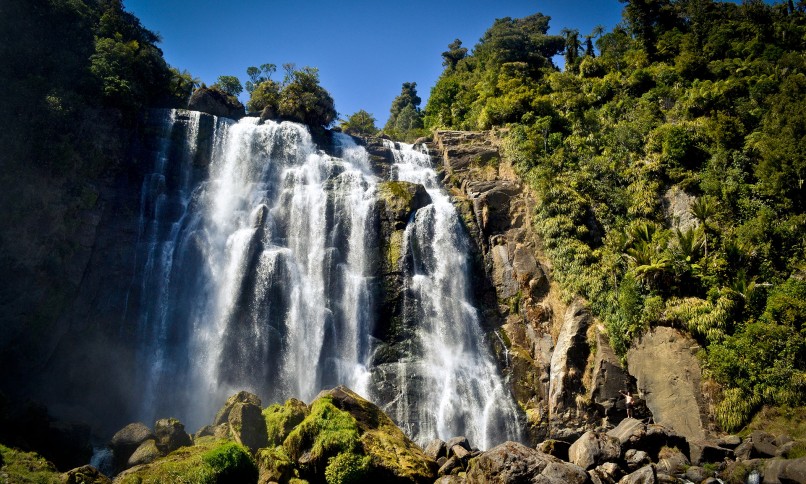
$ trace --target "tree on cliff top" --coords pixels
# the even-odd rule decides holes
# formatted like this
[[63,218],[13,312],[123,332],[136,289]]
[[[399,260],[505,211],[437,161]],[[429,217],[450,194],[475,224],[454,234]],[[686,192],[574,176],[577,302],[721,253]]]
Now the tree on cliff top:
[[416,86],[416,82],[403,82],[401,92],[393,101],[390,110],[390,115],[384,129],[390,136],[403,139],[415,138],[422,134],[419,130],[423,129],[423,121],[422,114],[419,108],[422,99],[417,95]]
[[293,64],[284,64],[286,74],[280,96],[280,100],[278,108],[279,115],[282,119],[299,122],[311,126],[329,126],[337,117],[333,98],[319,83],[319,76],[317,68],[307,66],[299,69]]
[[343,132],[351,135],[368,136],[374,135],[378,130],[375,124],[375,119],[373,115],[362,109],[351,115],[345,120],[341,121],[340,126]]

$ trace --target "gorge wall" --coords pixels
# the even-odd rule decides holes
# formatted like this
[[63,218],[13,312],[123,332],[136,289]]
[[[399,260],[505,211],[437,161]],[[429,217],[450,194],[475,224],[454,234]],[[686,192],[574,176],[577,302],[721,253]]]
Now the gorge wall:
[[[298,125],[230,121],[192,111],[152,112],[129,156],[128,168],[98,188],[98,201],[83,216],[77,237],[85,249],[76,269],[76,290],[37,350],[37,363],[21,371],[9,394],[30,395],[47,403],[55,415],[94,423],[102,435],[129,421],[195,409],[180,416],[189,425],[206,420],[222,394],[247,387],[272,402],[292,397],[311,399],[320,388],[345,383],[375,400],[406,432],[421,439],[468,434],[476,446],[487,447],[505,440],[559,438],[595,427],[604,418],[619,419],[625,412],[618,390],[638,391],[658,421],[701,438],[707,423],[695,359],[685,360],[691,378],[678,378],[673,389],[691,395],[685,406],[675,405],[665,378],[652,378],[656,365],[680,365],[673,350],[657,355],[650,339],[629,358],[631,375],[608,347],[607,337],[580,300],[566,302],[551,279],[551,266],[541,255],[540,240],[529,222],[536,197],[525,188],[502,153],[494,133],[444,132],[414,147],[377,139],[355,141],[338,133],[314,133],[316,142]],[[665,328],[688,353],[695,345],[676,330]],[[299,254],[316,254],[317,264],[299,263]],[[295,337],[301,351],[282,348]],[[322,213],[323,226],[313,222],[311,213]],[[285,168],[266,168],[266,158]],[[216,330],[224,337],[211,346]]]

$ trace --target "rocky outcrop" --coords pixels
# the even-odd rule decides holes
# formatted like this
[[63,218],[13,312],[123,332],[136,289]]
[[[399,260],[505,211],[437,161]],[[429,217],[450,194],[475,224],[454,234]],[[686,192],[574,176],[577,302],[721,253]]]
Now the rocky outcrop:
[[229,118],[237,120],[241,118],[245,115],[245,107],[234,96],[230,96],[220,90],[201,87],[194,91],[189,100],[187,109],[194,111],[198,111],[216,116]]
[[562,328],[558,337],[551,361],[551,377],[548,403],[550,416],[554,418],[575,407],[575,395],[582,391],[582,377],[590,349],[587,340],[586,333],[592,318],[586,307],[579,301],[575,301],[567,310]]
[[583,469],[579,467],[515,442],[506,442],[485,452],[470,461],[469,468],[466,476],[467,482],[478,482],[507,484],[540,482],[551,483],[584,484],[587,480],[587,475]]
[[595,339],[596,349],[593,365],[592,382],[589,392],[589,398],[592,403],[597,406],[601,415],[616,421],[626,417],[626,409],[620,392],[626,390],[633,394],[636,392],[629,373],[622,367],[620,360],[610,346],[609,339],[605,333],[597,330]]
[[627,359],[630,372],[636,379],[638,390],[652,414],[655,422],[673,429],[678,433],[692,440],[703,440],[706,436],[702,405],[703,400],[700,388],[701,370],[696,355],[699,347],[694,340],[675,329],[666,327],[657,327],[642,336],[628,352]]
[[549,279],[549,268],[538,252],[539,240],[531,226],[531,210],[536,202],[516,175],[509,162],[500,155],[497,138],[490,132],[437,131],[432,143],[427,143],[433,162],[444,173],[444,181],[468,231],[475,243],[471,255],[474,264],[476,300],[480,303],[485,327],[500,334],[489,339],[494,342],[504,341],[496,349],[503,371],[510,376],[513,394],[526,413],[530,437],[536,443],[548,434],[548,413],[546,405],[549,388],[549,368],[554,340],[551,335],[558,315],[564,314],[565,309],[552,294]]
[[115,468],[122,469],[128,467],[129,460],[133,453],[146,441],[153,441],[155,437],[151,429],[144,424],[138,422],[129,424],[114,434],[109,444],[114,456],[115,464]]
[[618,460],[621,452],[619,440],[606,434],[588,431],[570,446],[568,451],[569,461],[587,470],[604,463]]
[[158,420],[155,424],[154,431],[156,438],[156,445],[162,454],[167,454],[181,447],[192,445],[192,440],[185,430],[183,425],[179,420],[172,418]]

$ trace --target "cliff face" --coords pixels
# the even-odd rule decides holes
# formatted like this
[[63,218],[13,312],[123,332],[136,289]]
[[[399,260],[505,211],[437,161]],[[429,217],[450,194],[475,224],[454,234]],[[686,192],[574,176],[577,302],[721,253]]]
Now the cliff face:
[[592,317],[583,300],[565,301],[551,277],[552,266],[541,251],[540,238],[531,225],[531,211],[539,202],[537,196],[525,187],[500,149],[500,142],[493,132],[438,131],[429,146],[435,166],[439,166],[448,187],[475,243],[476,297],[482,306],[490,343],[495,346],[503,373],[508,377],[513,395],[526,413],[530,438],[538,442],[549,436],[561,438],[598,426],[603,418],[617,421],[627,415],[624,399],[619,392],[627,390],[639,397],[638,416],[650,417],[690,438],[701,439],[705,437],[709,419],[707,406],[700,387],[700,366],[692,354],[698,346],[691,338],[672,328],[661,328],[642,339],[628,355],[629,372],[611,349],[603,326]]

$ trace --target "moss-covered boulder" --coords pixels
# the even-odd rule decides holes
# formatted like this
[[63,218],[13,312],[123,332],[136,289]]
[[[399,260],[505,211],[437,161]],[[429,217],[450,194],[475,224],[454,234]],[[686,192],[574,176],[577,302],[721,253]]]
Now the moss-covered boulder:
[[97,469],[90,465],[86,465],[71,470],[60,475],[61,484],[111,484],[112,480]]
[[228,420],[232,437],[238,443],[250,449],[253,454],[260,448],[268,446],[266,427],[266,423],[262,414],[262,409],[257,405],[250,403],[236,403],[230,412]]
[[292,398],[286,401],[284,405],[276,404],[271,405],[262,412],[264,418],[266,423],[268,442],[269,447],[280,446],[294,428],[302,422],[309,413],[308,407],[303,401]]
[[282,446],[276,446],[276,447],[260,449],[256,456],[259,474],[258,481],[259,484],[266,484],[273,482],[284,483],[295,477],[295,465]]
[[162,454],[167,454],[181,447],[192,445],[192,441],[185,429],[183,424],[175,418],[159,419],[155,424],[154,429],[154,433],[156,437],[156,445]]
[[382,207],[382,220],[387,220],[394,223],[396,229],[404,228],[410,216],[418,209],[431,203],[431,199],[423,185],[402,181],[389,181],[378,184],[377,190],[379,201]]
[[224,405],[217,413],[212,426],[217,426],[228,422],[230,413],[235,405],[239,403],[248,403],[261,407],[261,401],[258,396],[246,391],[241,391],[228,398]]
[[254,461],[247,448],[231,441],[216,439],[212,437],[203,437],[192,446],[182,447],[165,457],[160,458],[148,464],[136,466],[123,472],[117,476],[114,482],[120,484],[143,484],[176,483],[196,484],[241,483],[257,482],[258,472]]
[[437,465],[415,444],[376,406],[345,387],[340,387],[320,393],[311,405],[310,414],[289,435],[282,445],[290,457],[298,462],[301,477],[318,482],[357,482],[370,480],[380,482],[432,482],[436,476]]

